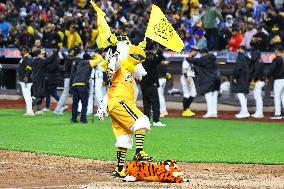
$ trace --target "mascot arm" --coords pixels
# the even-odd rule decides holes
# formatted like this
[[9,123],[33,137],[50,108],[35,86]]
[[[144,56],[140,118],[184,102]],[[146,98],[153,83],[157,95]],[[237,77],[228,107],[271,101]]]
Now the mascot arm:
[[105,116],[107,113],[108,98],[108,97],[109,96],[105,95],[99,108],[97,112],[98,114],[99,120],[102,121],[103,121]]
[[133,64],[132,64],[125,59],[126,60],[122,60],[122,67],[123,67],[132,74],[133,73],[137,70],[136,66]]

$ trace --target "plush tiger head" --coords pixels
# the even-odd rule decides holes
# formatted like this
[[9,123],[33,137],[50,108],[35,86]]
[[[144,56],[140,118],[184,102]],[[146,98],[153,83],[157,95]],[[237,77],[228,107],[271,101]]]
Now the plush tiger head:
[[179,168],[175,160],[165,160],[164,163],[163,161],[161,166],[164,166],[164,169],[167,171],[172,172],[175,177],[180,176],[184,175],[183,174],[183,170]]

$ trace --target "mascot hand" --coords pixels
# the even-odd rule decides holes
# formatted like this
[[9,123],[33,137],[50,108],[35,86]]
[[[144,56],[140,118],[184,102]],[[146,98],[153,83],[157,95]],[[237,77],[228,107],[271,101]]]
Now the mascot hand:
[[105,116],[104,112],[100,107],[97,111],[98,117],[100,121],[103,121]]
[[143,64],[138,64],[136,65],[136,69],[132,74],[132,76],[136,79],[141,81],[143,76],[147,75],[147,73],[142,65]]
[[108,97],[109,96],[105,95],[97,112],[98,114],[99,120],[102,121],[104,120],[104,117],[109,113],[107,113]]
[[147,43],[145,39],[144,41],[140,42],[138,46],[139,46],[143,49],[145,49],[147,45]]
[[116,45],[118,40],[117,41],[117,37],[113,34],[111,34],[111,37],[110,35],[109,40],[112,45]]

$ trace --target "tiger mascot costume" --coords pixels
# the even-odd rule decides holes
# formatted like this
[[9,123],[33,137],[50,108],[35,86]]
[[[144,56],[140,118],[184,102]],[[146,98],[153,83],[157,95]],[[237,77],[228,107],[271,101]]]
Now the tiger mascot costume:
[[187,182],[190,180],[185,179],[183,175],[183,170],[178,168],[176,161],[171,160],[167,160],[165,161],[156,163],[150,162],[139,162],[133,161],[129,162],[126,166],[126,171],[127,175],[124,180],[124,181],[128,182],[143,181],[157,182],[178,183]]

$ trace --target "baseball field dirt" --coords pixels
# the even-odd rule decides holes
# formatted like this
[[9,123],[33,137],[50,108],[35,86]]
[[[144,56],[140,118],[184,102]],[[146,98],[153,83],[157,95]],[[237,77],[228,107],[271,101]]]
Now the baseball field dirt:
[[267,165],[245,164],[223,164],[187,163],[179,162],[179,166],[184,169],[186,177],[191,181],[187,183],[177,184],[143,182],[129,183],[124,182],[120,179],[110,177],[110,173],[114,168],[116,162],[106,161],[101,161],[68,157],[51,156],[47,155],[1,150],[0,155],[1,159],[0,164],[0,188],[90,188],[148,188],[152,189],[161,188],[206,188],[255,189],[266,188],[273,189],[284,188],[284,165]]

